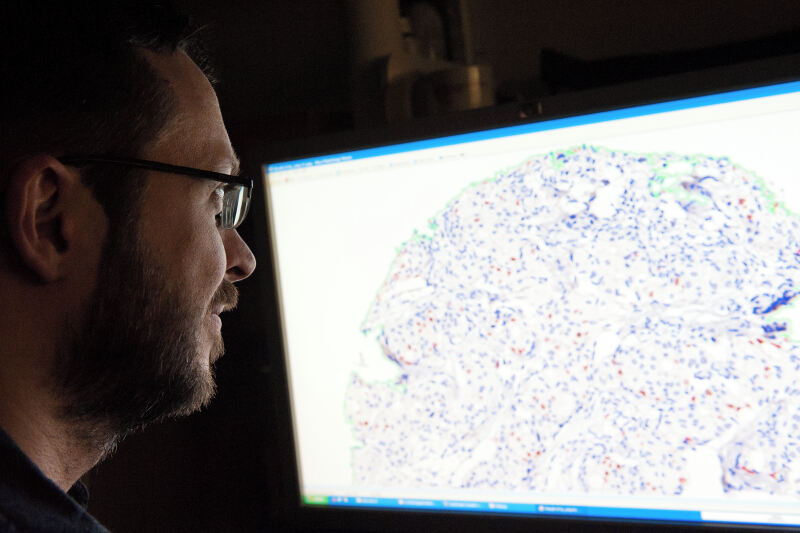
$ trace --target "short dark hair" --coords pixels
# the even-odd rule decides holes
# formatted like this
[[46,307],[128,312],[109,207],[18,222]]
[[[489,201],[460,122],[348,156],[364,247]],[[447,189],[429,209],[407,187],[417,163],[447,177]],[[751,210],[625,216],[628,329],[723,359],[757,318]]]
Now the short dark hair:
[[[2,102],[0,112],[0,190],[4,189],[8,173],[26,156],[43,152],[56,156],[67,154],[111,154],[119,156],[137,157],[169,122],[176,109],[175,97],[167,82],[158,75],[141,52],[143,48],[159,53],[185,52],[211,77],[206,57],[196,36],[197,28],[171,4],[163,1],[113,1],[102,3],[76,1],[52,2],[5,0],[0,8],[0,18],[7,27],[0,31]],[[141,172],[108,167],[90,168],[84,170],[83,180],[104,208],[113,226],[140,193]]]

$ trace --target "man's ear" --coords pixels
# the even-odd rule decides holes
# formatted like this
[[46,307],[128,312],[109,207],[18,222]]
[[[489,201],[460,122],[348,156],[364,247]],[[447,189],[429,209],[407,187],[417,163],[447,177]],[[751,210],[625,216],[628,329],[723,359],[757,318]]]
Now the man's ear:
[[69,251],[74,232],[70,231],[71,221],[65,220],[71,190],[80,180],[78,173],[66,167],[53,157],[45,154],[39,154],[25,159],[11,171],[5,197],[5,222],[12,246],[17,253],[19,262],[39,280],[44,283],[57,281],[63,277],[65,255]]

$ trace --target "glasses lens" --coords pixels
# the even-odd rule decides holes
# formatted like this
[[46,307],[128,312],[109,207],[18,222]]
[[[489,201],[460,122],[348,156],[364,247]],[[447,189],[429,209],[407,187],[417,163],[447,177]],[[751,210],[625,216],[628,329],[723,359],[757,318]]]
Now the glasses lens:
[[221,225],[223,229],[232,229],[237,227],[242,223],[246,216],[249,208],[250,198],[250,188],[239,184],[230,184],[224,188],[223,205],[223,209],[221,215]]

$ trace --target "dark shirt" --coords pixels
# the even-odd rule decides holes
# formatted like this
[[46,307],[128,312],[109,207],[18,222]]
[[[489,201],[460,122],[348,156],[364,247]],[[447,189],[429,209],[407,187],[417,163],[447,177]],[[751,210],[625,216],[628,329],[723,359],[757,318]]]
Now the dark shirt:
[[109,532],[85,511],[88,500],[88,490],[79,480],[66,494],[36,466],[4,431],[0,428],[0,533],[33,532]]

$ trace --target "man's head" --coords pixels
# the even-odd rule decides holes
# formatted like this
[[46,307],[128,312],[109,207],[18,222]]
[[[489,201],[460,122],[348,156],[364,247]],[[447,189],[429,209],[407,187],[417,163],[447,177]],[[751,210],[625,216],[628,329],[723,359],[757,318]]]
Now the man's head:
[[81,4],[59,13],[32,13],[33,8],[13,6],[7,16],[26,29],[3,60],[3,80],[14,80],[6,94],[0,139],[0,189],[3,195],[0,259],[0,285],[13,298],[30,302],[31,309],[19,311],[9,322],[47,331],[55,350],[41,361],[46,371],[39,385],[59,398],[59,416],[74,423],[79,437],[103,443],[151,421],[196,410],[211,398],[214,388],[210,364],[222,353],[219,313],[235,305],[236,293],[233,283],[251,274],[256,261],[235,229],[221,229],[219,222],[223,183],[172,173],[132,169],[122,165],[93,164],[76,166],[58,160],[65,155],[93,155],[144,159],[227,174],[235,173],[238,164],[223,123],[214,91],[195,54],[190,30],[172,10],[135,3],[127,7],[116,4],[103,14],[81,13]]

